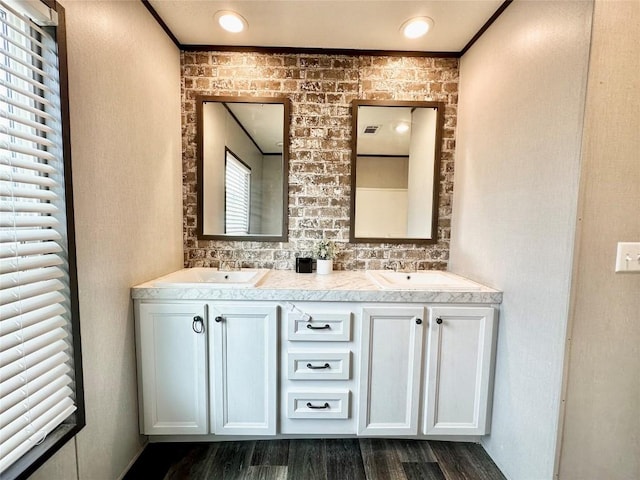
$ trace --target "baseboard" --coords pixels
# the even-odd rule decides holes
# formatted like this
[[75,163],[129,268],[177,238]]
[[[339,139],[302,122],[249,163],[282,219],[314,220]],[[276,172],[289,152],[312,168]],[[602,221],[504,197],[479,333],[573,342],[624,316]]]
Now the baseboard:
[[122,480],[131,468],[143,453],[147,445],[149,444],[148,438],[147,436],[144,443],[125,468],[123,472],[117,477],[117,480]]

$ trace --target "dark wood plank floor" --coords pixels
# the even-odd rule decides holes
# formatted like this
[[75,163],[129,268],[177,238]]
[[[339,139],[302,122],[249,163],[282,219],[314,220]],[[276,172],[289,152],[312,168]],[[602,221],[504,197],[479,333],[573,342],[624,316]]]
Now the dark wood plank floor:
[[315,440],[275,440],[205,443],[157,443],[148,445],[142,455],[125,476],[124,480],[192,480],[405,480],[501,480],[505,478],[479,444],[469,443],[424,441],[395,439],[319,439]]

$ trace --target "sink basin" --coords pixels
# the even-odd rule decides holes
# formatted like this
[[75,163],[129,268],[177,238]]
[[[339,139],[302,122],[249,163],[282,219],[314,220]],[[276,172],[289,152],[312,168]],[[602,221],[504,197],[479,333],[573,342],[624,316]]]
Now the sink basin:
[[269,269],[243,269],[235,271],[221,271],[215,268],[196,267],[183,269],[160,278],[154,282],[154,287],[197,287],[230,288],[248,288],[255,287],[265,276],[269,271]]
[[482,286],[472,281],[449,272],[437,271],[420,271],[411,273],[407,273],[383,270],[371,270],[366,272],[369,277],[381,288],[387,290],[436,290],[459,291],[475,291],[480,290]]

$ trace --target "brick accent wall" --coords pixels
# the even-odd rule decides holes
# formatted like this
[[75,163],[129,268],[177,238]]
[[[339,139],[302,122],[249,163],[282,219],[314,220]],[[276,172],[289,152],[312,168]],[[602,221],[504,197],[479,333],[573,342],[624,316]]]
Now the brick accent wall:
[[[458,59],[444,58],[244,53],[228,52],[182,52],[182,72],[183,194],[185,267],[207,266],[216,267],[255,267],[293,270],[296,256],[309,256],[315,240],[323,237],[336,240],[339,252],[334,262],[335,270],[357,270],[401,267],[413,269],[446,269],[449,251],[451,205],[458,92]],[[287,243],[266,242],[206,241],[197,239],[196,128],[195,98],[198,94],[240,96],[287,96],[291,101],[291,125],[289,183],[289,239]],[[351,100],[356,99],[443,101],[446,105],[441,158],[438,242],[432,245],[407,244],[349,243],[351,150]]]

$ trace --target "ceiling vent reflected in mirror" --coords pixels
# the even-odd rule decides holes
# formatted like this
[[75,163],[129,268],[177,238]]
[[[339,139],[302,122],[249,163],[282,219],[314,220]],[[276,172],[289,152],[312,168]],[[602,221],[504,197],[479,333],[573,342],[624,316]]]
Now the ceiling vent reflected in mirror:
[[444,104],[440,102],[354,100],[352,104],[353,127],[350,242],[413,243],[437,243],[440,156],[444,116]]
[[364,127],[363,134],[368,135],[375,135],[378,131],[381,126],[382,125],[369,125]]

